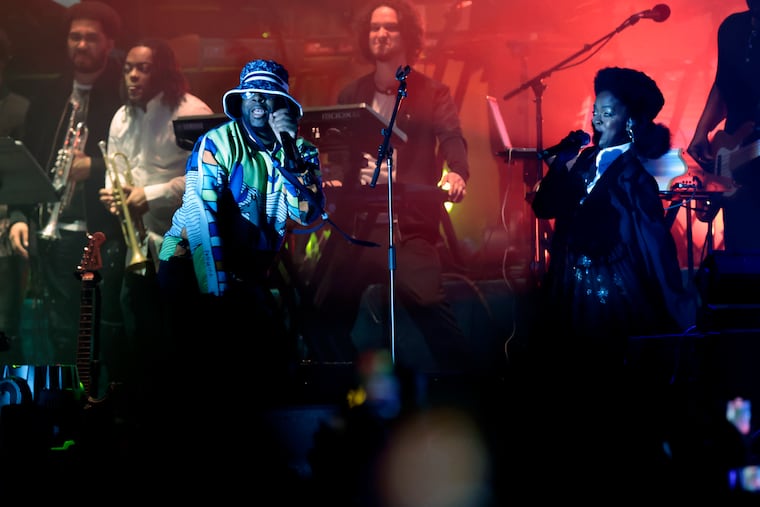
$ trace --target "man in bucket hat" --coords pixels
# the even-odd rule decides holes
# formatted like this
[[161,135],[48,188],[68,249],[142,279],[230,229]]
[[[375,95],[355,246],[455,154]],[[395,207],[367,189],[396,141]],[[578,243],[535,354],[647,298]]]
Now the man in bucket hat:
[[[175,214],[159,257],[166,262],[180,254],[193,256],[198,286],[201,293],[219,296],[245,288],[252,279],[259,281],[266,277],[274,259],[284,242],[287,218],[305,226],[319,218],[323,199],[318,152],[315,146],[297,135],[298,122],[302,115],[302,107],[288,92],[288,71],[278,63],[268,60],[255,60],[246,64],[241,72],[239,86],[225,93],[223,99],[224,112],[232,120],[207,132],[197,142],[187,164],[186,189],[182,206]],[[301,183],[300,189],[293,185],[285,173],[289,173]],[[306,189],[311,193],[311,198],[304,194]]]
[[[288,220],[307,226],[321,217],[323,199],[318,148],[296,135],[302,112],[300,104],[289,94],[288,71],[276,61],[254,60],[242,67],[239,85],[223,95],[223,108],[230,120],[208,131],[197,140],[186,167],[186,184],[182,205],[175,213],[160,252],[159,280],[169,309],[168,322],[177,350],[177,363],[201,365],[213,357],[226,372],[223,390],[210,383],[201,383],[192,389],[192,398],[206,394],[215,399],[214,406],[223,411],[249,410],[240,400],[253,395],[255,407],[271,406],[281,395],[296,364],[295,339],[288,332],[272,290],[269,274],[284,243]],[[248,417],[225,416],[216,412],[212,418],[228,426],[218,434],[235,435],[233,420],[248,421]],[[180,403],[193,401],[180,397]],[[175,413],[170,407],[166,415]]]

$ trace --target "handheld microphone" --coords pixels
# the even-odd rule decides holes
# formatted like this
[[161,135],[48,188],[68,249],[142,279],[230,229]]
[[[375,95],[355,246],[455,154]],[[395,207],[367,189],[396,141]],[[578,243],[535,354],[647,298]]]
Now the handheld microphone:
[[287,131],[281,131],[280,134],[281,143],[285,154],[286,164],[286,168],[290,171],[297,171],[301,161],[295,140],[293,138]]
[[635,20],[642,19],[651,19],[656,22],[662,22],[666,20],[670,15],[670,9],[668,5],[664,4],[657,4],[651,9],[643,11],[632,16]]
[[538,154],[538,159],[545,159],[566,151],[568,152],[572,150],[577,154],[581,147],[585,146],[590,142],[591,138],[589,134],[582,130],[577,130],[571,132],[559,143],[542,151]]

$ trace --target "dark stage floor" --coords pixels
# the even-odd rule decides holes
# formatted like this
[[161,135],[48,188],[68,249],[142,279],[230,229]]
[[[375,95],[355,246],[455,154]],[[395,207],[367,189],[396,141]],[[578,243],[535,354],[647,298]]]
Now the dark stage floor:
[[[599,504],[635,499],[696,500],[709,496],[732,506],[758,499],[730,488],[729,471],[754,462],[754,435],[741,435],[711,412],[711,403],[731,389],[729,381],[706,385],[711,380],[685,368],[674,378],[665,378],[669,366],[666,339],[661,337],[642,345],[641,366],[621,385],[596,386],[587,396],[565,386],[545,385],[521,364],[510,364],[501,372],[480,377],[420,375],[379,366],[370,373],[353,364],[300,363],[295,381],[275,399],[261,394],[272,386],[247,386],[235,394],[222,392],[223,386],[196,388],[186,384],[184,394],[160,393],[149,414],[139,422],[119,419],[118,397],[83,409],[80,404],[44,403],[5,405],[0,412],[2,462],[0,484],[25,488],[46,485],[40,494],[77,498],[82,494],[73,485],[84,479],[124,498],[149,494],[164,498],[193,498],[202,493],[215,493],[219,501],[252,491],[290,506],[317,501],[349,506],[397,505],[379,494],[434,495],[436,490],[470,497],[469,503],[427,503],[423,505],[468,505],[490,507],[527,504],[561,497]],[[705,350],[705,340],[694,347]]]
[[[627,361],[621,377],[596,377],[582,383],[546,372],[544,364],[525,350],[520,320],[525,303],[494,282],[478,282],[475,287],[454,280],[457,312],[480,349],[484,365],[477,375],[437,372],[401,318],[403,342],[397,351],[419,360],[419,371],[401,370],[383,350],[368,353],[356,362],[300,359],[287,380],[230,381],[224,371],[188,367],[187,375],[166,386],[156,386],[155,395],[136,416],[117,390],[91,405],[69,393],[37,386],[35,393],[19,393],[23,370],[6,370],[0,383],[0,492],[33,492],[41,496],[81,498],[83,481],[120,499],[153,497],[182,500],[209,493],[219,502],[245,495],[289,505],[323,502],[333,506],[398,507],[406,505],[498,507],[567,498],[597,505],[652,498],[682,502],[714,497],[726,505],[750,504],[759,498],[740,490],[737,469],[758,463],[754,421],[744,435],[726,419],[726,403],[739,397],[760,406],[760,383],[754,363],[760,348],[760,329],[725,329],[680,336],[635,337],[630,340]],[[356,323],[368,344],[383,333],[367,321]],[[27,365],[27,369],[50,370],[53,366]]]

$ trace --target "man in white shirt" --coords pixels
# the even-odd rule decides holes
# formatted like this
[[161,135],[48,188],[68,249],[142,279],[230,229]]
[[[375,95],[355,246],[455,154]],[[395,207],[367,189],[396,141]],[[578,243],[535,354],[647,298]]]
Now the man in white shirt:
[[189,154],[177,144],[172,121],[182,116],[212,114],[211,108],[200,99],[188,92],[189,86],[177,63],[171,47],[163,39],[146,39],[134,44],[127,54],[123,66],[122,96],[127,100],[113,117],[110,125],[107,147],[109,169],[99,199],[111,212],[120,216],[127,242],[126,269],[121,291],[121,309],[124,316],[127,343],[103,349],[110,379],[128,382],[132,386],[125,386],[129,392],[143,384],[147,396],[160,370],[163,357],[164,317],[156,274],[158,255],[164,233],[169,229],[174,211],[180,206],[185,186],[185,164]]

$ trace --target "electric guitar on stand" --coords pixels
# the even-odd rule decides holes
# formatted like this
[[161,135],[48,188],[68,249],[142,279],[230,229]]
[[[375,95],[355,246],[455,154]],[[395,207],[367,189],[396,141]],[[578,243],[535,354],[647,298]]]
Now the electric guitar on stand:
[[102,266],[100,247],[105,241],[105,236],[101,231],[88,235],[88,244],[84,249],[83,255],[80,263],[76,268],[76,275],[82,282],[80,297],[80,316],[76,364],[80,381],[83,387],[86,398],[86,406],[97,404],[105,400],[99,398],[98,386],[100,377],[99,352],[99,326],[100,300],[99,283],[101,278],[98,271]]

